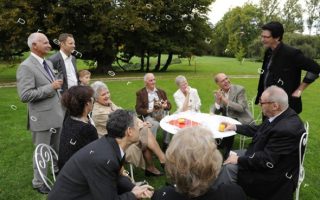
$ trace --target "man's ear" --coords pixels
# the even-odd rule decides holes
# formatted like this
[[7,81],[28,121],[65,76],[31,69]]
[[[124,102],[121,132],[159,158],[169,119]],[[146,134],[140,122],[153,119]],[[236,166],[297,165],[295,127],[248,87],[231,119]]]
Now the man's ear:
[[132,129],[133,128],[129,127],[126,129],[125,136],[130,137],[132,136]]

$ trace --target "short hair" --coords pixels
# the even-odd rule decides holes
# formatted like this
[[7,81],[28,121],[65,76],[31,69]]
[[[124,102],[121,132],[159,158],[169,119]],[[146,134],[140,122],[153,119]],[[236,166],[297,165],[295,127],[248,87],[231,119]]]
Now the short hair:
[[100,91],[103,89],[105,89],[109,91],[109,90],[106,84],[101,81],[95,81],[95,82],[91,84],[91,86],[94,92],[94,98],[97,100],[100,94]]
[[65,91],[62,96],[62,104],[67,110],[71,116],[79,117],[83,114],[86,103],[91,101],[94,92],[92,88],[88,86],[72,86],[72,87]]
[[68,37],[73,38],[73,35],[68,33],[64,33],[60,34],[58,39],[60,43],[65,42],[66,41]]
[[211,131],[203,127],[190,127],[181,130],[176,134],[174,136],[166,152],[166,163],[165,168],[167,176],[169,177],[173,184],[176,184],[176,190],[180,193],[186,195],[191,198],[203,195],[209,188],[220,172],[222,161],[222,156],[218,149],[212,134]]
[[187,81],[186,77],[182,75],[180,75],[176,77],[175,82],[178,87],[183,81]]
[[281,88],[277,86],[274,85],[269,87],[264,90],[264,94],[265,92],[266,94],[267,101],[272,102],[278,103],[280,106],[281,110],[286,110],[288,107],[289,106],[288,101],[288,96],[286,92]]
[[215,83],[218,83],[218,78],[220,75],[224,75],[228,77],[226,74],[222,73],[219,73],[215,75],[214,78]]
[[80,70],[78,73],[79,78],[80,77],[83,77],[87,75],[91,75],[91,72],[87,70]]
[[110,114],[108,119],[106,123],[106,128],[108,133],[107,135],[112,137],[115,138],[123,138],[125,135],[126,130],[130,127],[134,127],[136,118],[137,118],[135,112],[121,109],[118,109]]
[[31,50],[33,42],[34,43],[36,43],[39,38],[39,35],[42,35],[40,34],[44,35],[44,34],[36,32],[32,33],[31,33],[28,38],[27,41],[28,46],[30,49]]
[[147,77],[150,75],[154,75],[153,76],[155,75],[152,73],[146,73],[144,76],[144,81],[146,82],[147,81]]
[[279,22],[275,21],[271,21],[273,22],[270,22],[262,26],[262,30],[267,30],[271,32],[271,36],[274,38],[278,38],[279,36],[279,41],[281,41],[283,37],[284,31],[283,25]]

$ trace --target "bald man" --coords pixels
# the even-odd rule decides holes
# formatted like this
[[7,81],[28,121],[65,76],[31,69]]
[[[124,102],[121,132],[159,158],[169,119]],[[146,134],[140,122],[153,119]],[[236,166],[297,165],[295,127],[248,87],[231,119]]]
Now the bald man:
[[[21,63],[17,71],[16,77],[17,79],[17,88],[20,99],[23,103],[27,103],[28,113],[27,127],[32,133],[33,144],[36,146],[41,143],[47,144],[52,146],[54,150],[58,153],[60,136],[60,128],[61,128],[64,116],[64,112],[60,103],[60,93],[56,91],[62,87],[63,81],[61,80],[55,80],[55,75],[51,62],[45,59],[45,57],[51,49],[48,39],[43,33],[32,33],[28,38],[27,42],[31,52],[29,57]],[[46,194],[50,191],[43,182],[36,167],[35,161],[33,161],[34,176],[32,182],[33,188],[42,194]],[[43,173],[46,174],[47,169],[43,169]],[[57,162],[55,161],[56,166]]]
[[[140,90],[136,93],[136,104],[135,108],[137,113],[143,117],[144,121],[146,121],[152,124],[151,130],[155,137],[156,137],[157,131],[159,127],[159,122],[154,116],[155,111],[154,106],[155,101],[161,101],[161,106],[165,111],[169,111],[171,108],[171,104],[168,99],[165,91],[158,88],[156,88],[156,80],[154,74],[150,73],[146,73],[148,74],[145,74],[144,79],[145,87]],[[165,151],[170,141],[170,135],[166,132],[164,130],[163,149]]]

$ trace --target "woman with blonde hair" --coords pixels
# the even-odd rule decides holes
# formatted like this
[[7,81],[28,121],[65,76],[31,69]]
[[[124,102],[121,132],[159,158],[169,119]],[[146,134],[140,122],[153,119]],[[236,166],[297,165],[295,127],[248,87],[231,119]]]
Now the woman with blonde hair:
[[214,200],[235,199],[239,200],[246,199],[245,195],[240,186],[236,185],[222,185],[217,188],[213,188],[212,185],[220,171],[222,163],[222,156],[218,150],[212,134],[208,129],[201,127],[189,127],[181,130],[174,136],[166,152],[166,165],[165,167],[166,173],[172,184],[172,186],[166,186],[155,192],[152,198],[154,200],[165,200],[163,199],[172,200],[199,199],[203,200],[208,199]]

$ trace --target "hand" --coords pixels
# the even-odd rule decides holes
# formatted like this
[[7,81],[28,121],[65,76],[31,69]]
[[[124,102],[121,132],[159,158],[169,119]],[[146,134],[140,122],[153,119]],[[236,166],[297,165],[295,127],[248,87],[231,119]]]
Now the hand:
[[221,103],[222,94],[220,90],[216,91],[214,91],[214,95],[216,103],[220,105]]
[[297,98],[301,97],[302,91],[303,90],[300,90],[299,88],[297,89],[292,93],[292,97],[296,97]]
[[163,101],[161,101],[161,104],[163,109],[167,108],[167,100]]
[[146,198],[151,198],[154,192],[153,193],[154,189],[152,186],[148,185],[144,185],[140,186],[135,186],[132,190],[131,192],[134,194],[137,199]]
[[63,82],[63,80],[59,79],[54,81],[51,83],[51,85],[54,90],[61,89]]
[[151,128],[152,126],[152,124],[150,122],[146,121],[144,121],[143,124],[144,128],[145,127]]
[[225,124],[224,132],[227,131],[236,131],[236,125],[234,124],[229,123],[225,122],[221,122],[224,124]]
[[227,157],[227,161],[226,159],[223,164],[225,165],[226,164],[237,164],[238,162],[238,157],[240,157],[235,154],[230,154],[228,158]]

